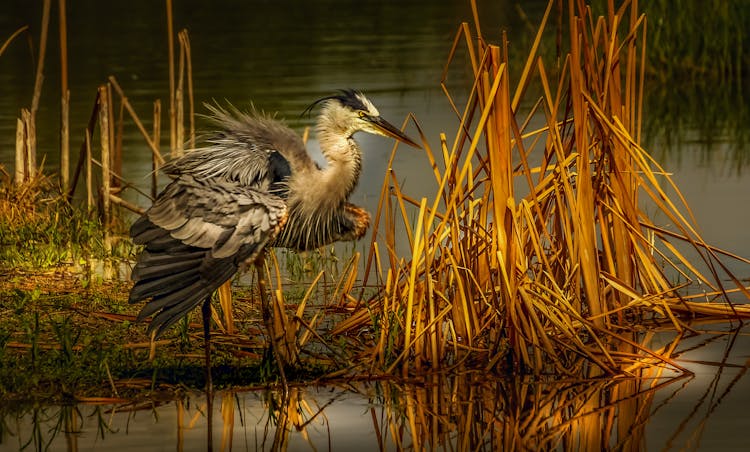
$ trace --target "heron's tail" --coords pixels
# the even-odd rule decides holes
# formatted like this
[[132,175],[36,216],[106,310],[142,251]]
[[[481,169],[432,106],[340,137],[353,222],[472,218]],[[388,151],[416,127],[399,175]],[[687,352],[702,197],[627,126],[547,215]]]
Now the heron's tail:
[[140,255],[131,276],[135,283],[129,295],[129,303],[150,299],[137,316],[139,321],[153,315],[148,331],[156,331],[156,337],[160,336],[163,332],[212,294],[219,286],[232,277],[237,270],[237,266],[233,258],[216,259],[210,256],[210,250],[187,245],[171,237],[169,232],[156,226],[144,217],[135,222],[130,231],[135,243],[147,245],[145,249]]

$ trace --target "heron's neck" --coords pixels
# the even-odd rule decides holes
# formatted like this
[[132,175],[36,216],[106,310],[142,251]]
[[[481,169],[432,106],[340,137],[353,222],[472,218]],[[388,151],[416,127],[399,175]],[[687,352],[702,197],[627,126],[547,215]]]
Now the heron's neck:
[[357,185],[361,169],[361,151],[358,145],[352,137],[354,131],[344,130],[336,127],[331,118],[324,116],[319,119],[317,134],[322,153],[327,161],[327,166],[321,170],[322,185],[327,191],[326,199],[334,199],[340,202],[346,200]]

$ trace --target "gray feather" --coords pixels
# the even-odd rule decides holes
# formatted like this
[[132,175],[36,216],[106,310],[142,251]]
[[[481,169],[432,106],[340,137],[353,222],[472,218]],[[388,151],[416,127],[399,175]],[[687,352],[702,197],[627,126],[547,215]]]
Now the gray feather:
[[281,223],[286,218],[286,204],[277,196],[224,180],[203,180],[184,174],[172,182],[142,218],[135,222],[131,230],[135,243],[145,244],[145,250],[140,254],[132,275],[135,284],[129,297],[133,303],[146,299],[150,300],[141,311],[138,318],[144,318],[155,314],[151,328],[161,331],[176,320],[173,315],[189,311],[231,277],[245,260],[255,259],[262,250],[275,236]]

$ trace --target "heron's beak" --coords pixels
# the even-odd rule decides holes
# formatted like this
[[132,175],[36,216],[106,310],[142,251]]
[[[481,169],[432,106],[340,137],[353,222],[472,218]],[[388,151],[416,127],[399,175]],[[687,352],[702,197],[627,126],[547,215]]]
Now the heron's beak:
[[379,116],[368,116],[366,118],[377,132],[381,134],[395,139],[416,148],[421,149],[421,146],[403,133],[402,131]]

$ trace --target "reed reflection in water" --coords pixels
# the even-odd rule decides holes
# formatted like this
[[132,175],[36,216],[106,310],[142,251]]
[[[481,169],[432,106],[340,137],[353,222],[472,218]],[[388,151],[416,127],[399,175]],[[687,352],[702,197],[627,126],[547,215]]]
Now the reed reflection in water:
[[[561,380],[550,377],[503,378],[480,372],[429,375],[414,381],[342,382],[325,386],[294,387],[286,394],[270,389],[225,391],[215,394],[211,436],[206,421],[206,397],[195,392],[177,400],[150,400],[107,405],[39,406],[22,408],[2,407],[0,450],[168,450],[207,450],[207,438],[213,437],[212,450],[431,450],[639,450],[719,447],[723,450],[739,449],[745,442],[740,434],[742,417],[715,416],[719,411],[738,412],[737,405],[747,404],[747,357],[737,352],[748,347],[747,329],[732,332],[714,331],[710,325],[702,328],[705,333],[688,337],[670,332],[642,337],[656,349],[672,355],[676,364],[688,368],[687,374],[667,366],[634,365],[630,377],[583,378],[589,366],[581,365],[582,378]],[[719,362],[708,361],[708,356],[722,356]]]

